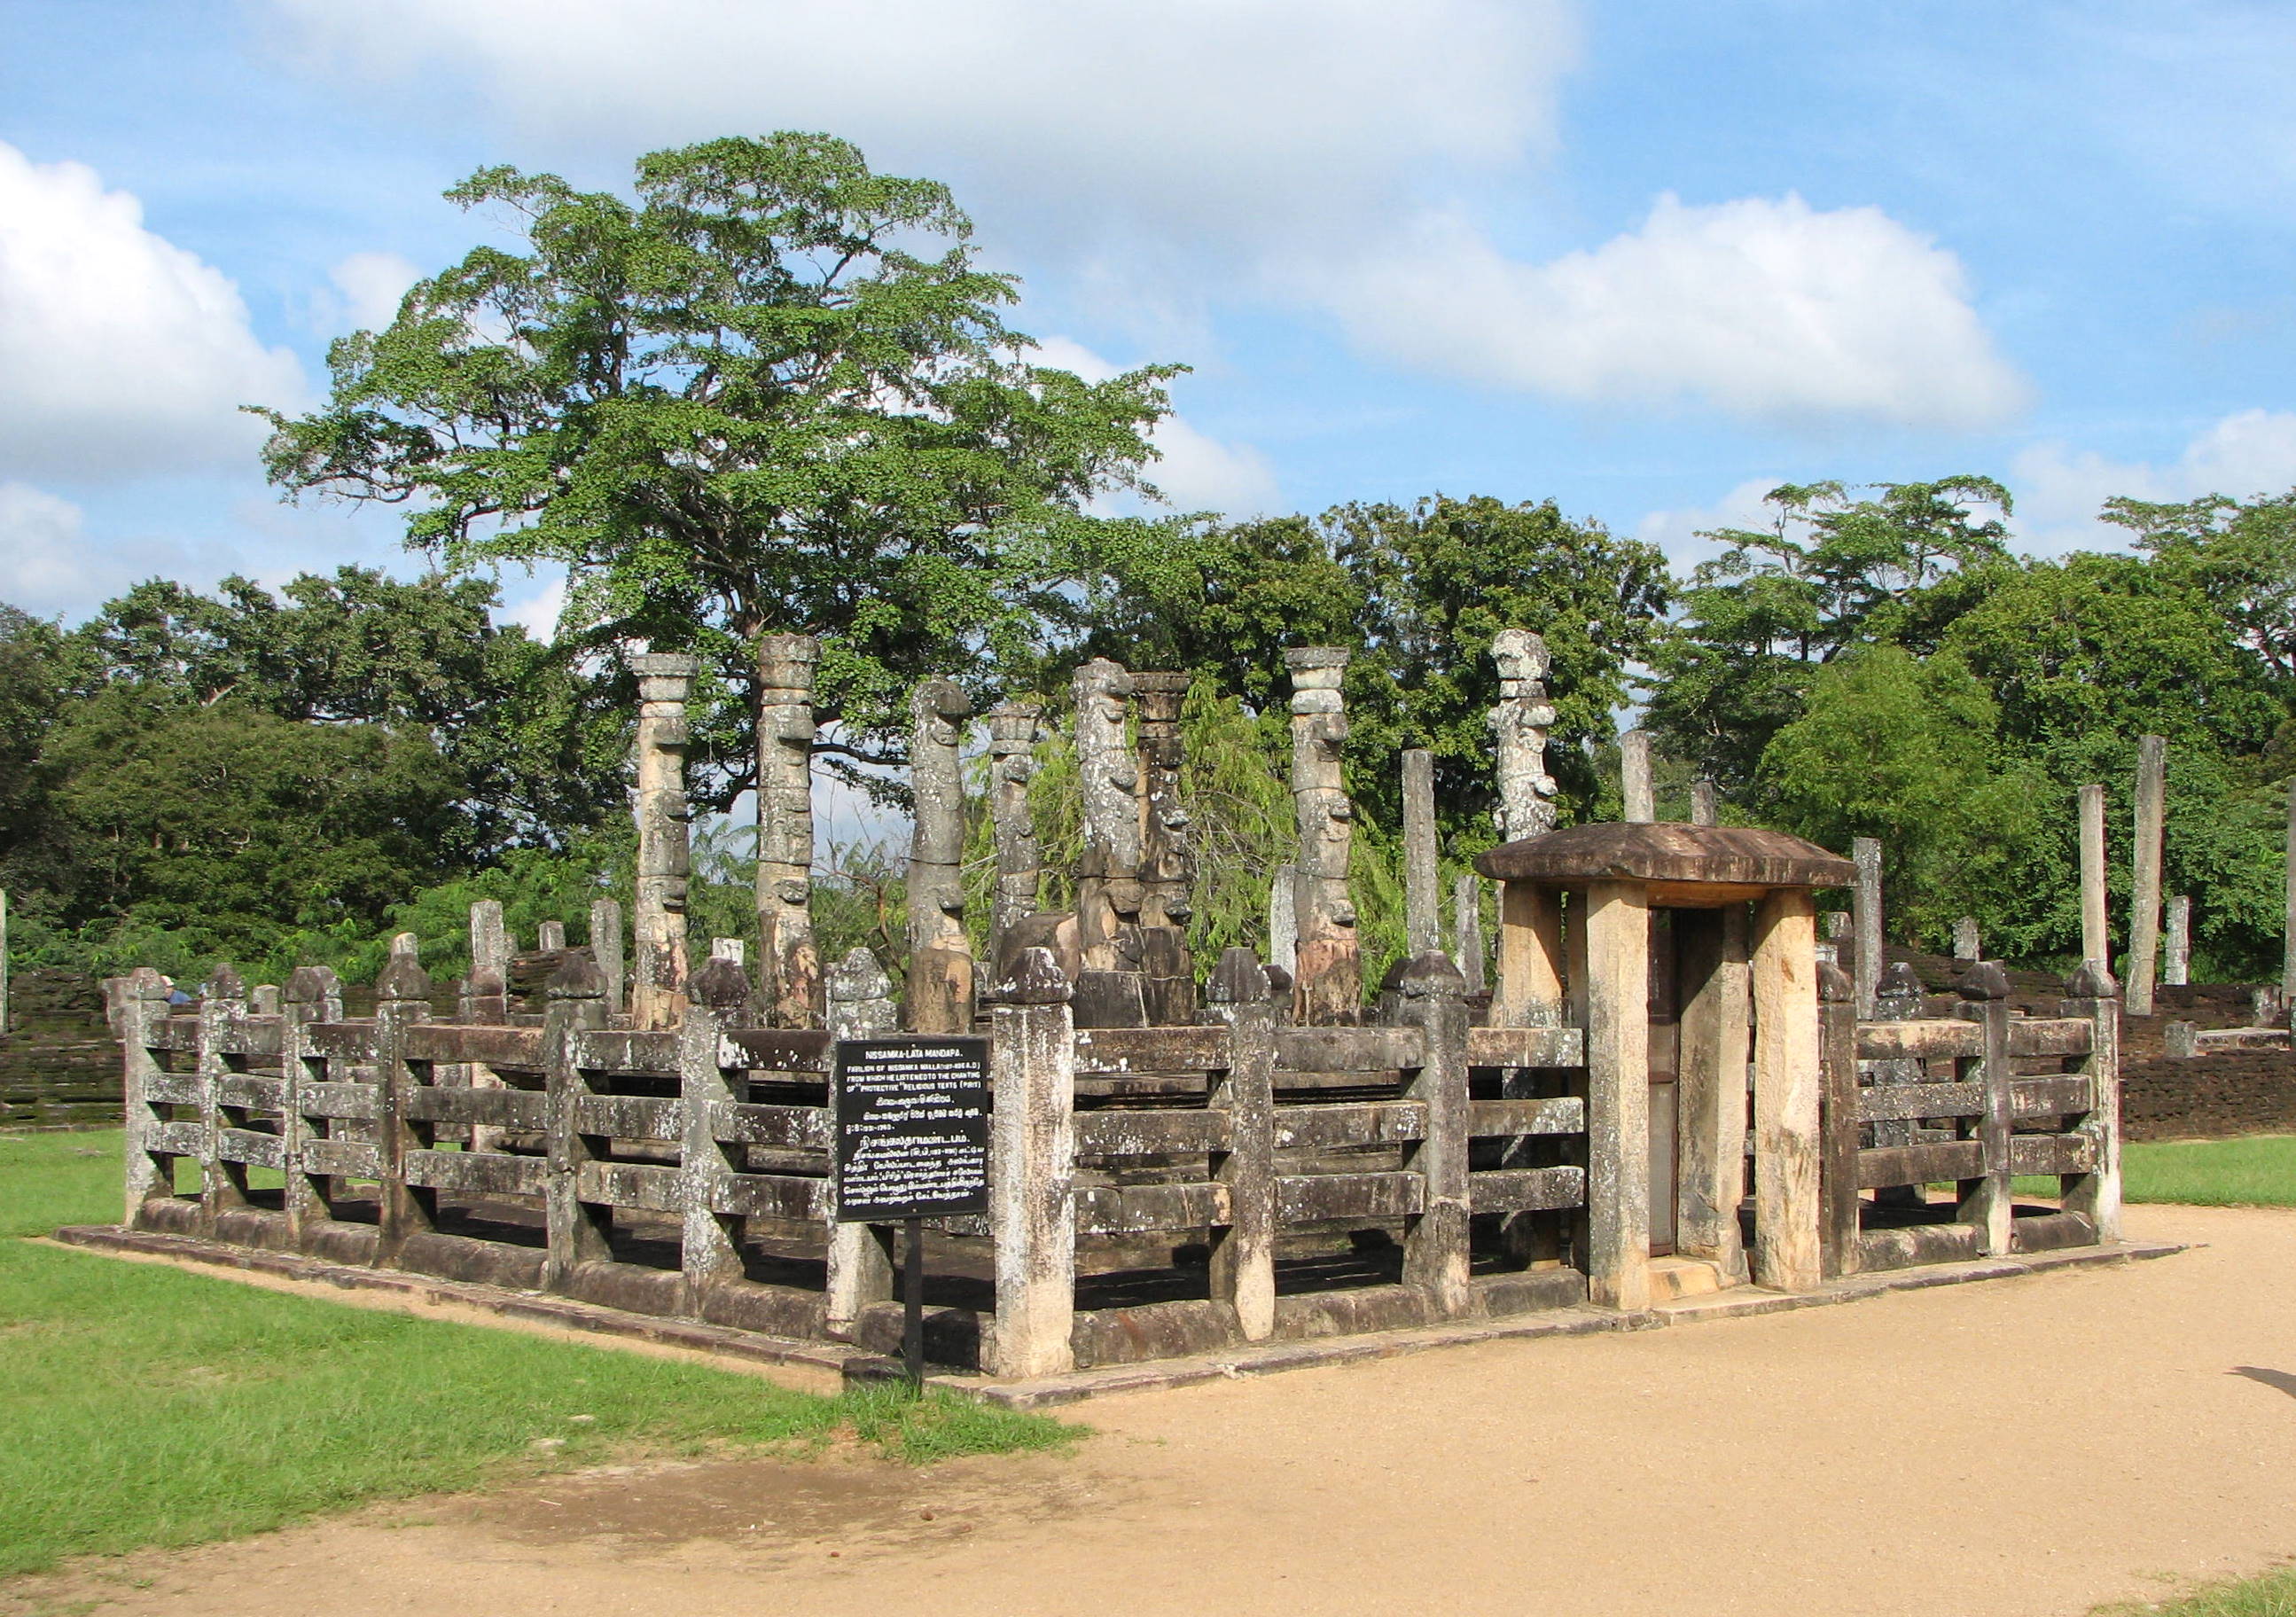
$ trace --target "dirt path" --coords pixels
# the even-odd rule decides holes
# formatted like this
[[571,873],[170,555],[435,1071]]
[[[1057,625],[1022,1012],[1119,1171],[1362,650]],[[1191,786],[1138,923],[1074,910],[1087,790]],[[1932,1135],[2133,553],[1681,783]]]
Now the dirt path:
[[1503,1343],[1093,1403],[1082,1415],[1103,1434],[1072,1457],[968,1461],[914,1473],[865,1461],[806,1466],[746,1462],[586,1474],[482,1496],[404,1505],[229,1547],[150,1557],[11,1590],[15,1602],[105,1598],[104,1611],[192,1617],[305,1617],[315,1609],[419,1614],[662,1613],[690,1617],[838,1610],[865,1613],[1759,1613],[1764,1617],[2059,1617],[2107,1598],[2160,1596],[2175,1580],[2255,1570],[2296,1552],[2296,1213],[2136,1209],[2133,1234],[2210,1244],[2160,1262],[1887,1296],[1849,1307],[1620,1336]]

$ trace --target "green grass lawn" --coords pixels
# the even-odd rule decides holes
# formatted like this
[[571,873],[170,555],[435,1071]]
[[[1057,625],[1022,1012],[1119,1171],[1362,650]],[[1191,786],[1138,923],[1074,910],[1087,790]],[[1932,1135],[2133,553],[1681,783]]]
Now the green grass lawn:
[[[2221,1206],[2296,1207],[2296,1136],[2263,1136],[2243,1139],[2129,1144],[2123,1147],[2124,1198],[2125,1202]],[[2053,1197],[2059,1188],[2055,1178],[2018,1177],[2013,1192],[2021,1196]]]
[[815,1397],[712,1367],[262,1291],[220,1278],[17,1240],[66,1224],[117,1221],[119,1136],[110,1133],[0,1137],[0,1576],[36,1571],[65,1555],[188,1544],[252,1532],[367,1501],[472,1487],[538,1469],[564,1469],[636,1453],[689,1453],[772,1444],[806,1449],[849,1436],[900,1460],[1052,1447],[1074,1440],[1083,1429],[937,1393],[915,1401],[897,1389]]
[[2296,1569],[2284,1569],[2256,1578],[2208,1585],[2186,1596],[2157,1603],[2130,1603],[2096,1608],[2094,1617],[2296,1617]]

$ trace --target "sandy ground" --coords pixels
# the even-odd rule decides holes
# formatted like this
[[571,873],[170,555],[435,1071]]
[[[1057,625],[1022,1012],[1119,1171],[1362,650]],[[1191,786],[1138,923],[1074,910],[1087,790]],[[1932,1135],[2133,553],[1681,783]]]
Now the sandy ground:
[[241,1543],[107,1564],[12,1587],[0,1605],[206,1617],[304,1617],[316,1608],[378,1613],[1788,1613],[1801,1617],[2059,1617],[2108,1599],[2157,1598],[2190,1579],[2254,1572],[2296,1553],[2296,1212],[2135,1209],[2131,1234],[2208,1244],[2157,1262],[1884,1296],[1848,1307],[1625,1335],[1492,1344],[1095,1402],[1079,1412],[1101,1434],[1070,1457],[970,1460],[915,1472],[873,1461],[715,1463],[588,1473],[483,1495],[405,1503]]

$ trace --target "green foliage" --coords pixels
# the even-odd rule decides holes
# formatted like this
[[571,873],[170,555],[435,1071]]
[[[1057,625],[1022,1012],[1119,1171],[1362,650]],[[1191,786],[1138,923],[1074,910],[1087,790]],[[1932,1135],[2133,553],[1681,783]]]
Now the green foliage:
[[1628,665],[1650,653],[1670,589],[1662,558],[1656,548],[1564,517],[1553,502],[1511,505],[1482,496],[1460,500],[1438,495],[1411,505],[1349,504],[1308,518],[1199,528],[1157,548],[1153,569],[1106,579],[1095,603],[1103,620],[1084,648],[1137,666],[1209,671],[1219,690],[1272,712],[1286,693],[1282,653],[1288,646],[1335,644],[1357,650],[1345,681],[1352,732],[1347,752],[1349,790],[1367,812],[1392,825],[1398,817],[1399,751],[1423,745],[1436,754],[1439,809],[1453,838],[1488,836],[1494,749],[1485,718],[1499,694],[1489,644],[1503,628],[1534,628],[1545,636],[1554,663],[1550,683],[1558,716],[1549,764],[1562,781],[1565,811],[1586,814],[1600,792],[1579,743],[1611,733],[1612,711],[1626,701]]
[[846,749],[868,752],[900,732],[910,681],[948,672],[977,684],[1033,652],[1041,625],[1070,610],[1057,585],[1086,570],[1114,526],[1085,512],[1096,493],[1140,484],[1172,366],[1146,367],[1097,384],[1029,362],[1032,343],[1002,322],[1018,283],[977,267],[969,222],[940,184],[873,173],[855,147],[824,135],[710,140],[639,160],[633,201],[504,167],[480,171],[449,197],[514,220],[525,251],[483,247],[411,290],[388,329],[346,337],[332,349],[332,398],[308,417],[274,415],[266,466],[279,486],[406,505],[408,541],[457,568],[510,561],[566,565],[573,580],[563,628],[594,646],[634,638],[704,653],[717,677],[703,684],[695,759],[721,808],[750,776],[746,706],[759,634],[797,629],[823,635],[822,705],[843,714]]
[[135,687],[121,687],[76,703],[47,739],[43,763],[57,776],[47,804],[53,833],[71,850],[68,913],[94,917],[135,915],[143,924],[178,931],[225,953],[265,954],[283,928],[319,929],[380,919],[388,907],[450,868],[458,840],[455,811],[461,784],[426,735],[374,725],[324,726],[296,723],[233,705],[174,710]]
[[[249,1288],[227,1280],[9,1239],[0,1242],[0,1411],[12,1439],[0,1449],[0,1576],[35,1572],[62,1557],[233,1539],[372,1501],[454,1490],[648,1453],[703,1454],[768,1447],[802,1455],[848,1431],[883,1456],[906,1462],[1056,1447],[1082,1437],[1083,1429],[938,1394],[921,1401],[883,1391],[832,1399],[791,1391],[750,1375]],[[0,1137],[0,1231],[12,1236],[116,1215],[120,1137],[115,1133]],[[135,1418],[122,1421],[117,1380],[87,1374],[94,1364],[134,1379]]]
[[1765,497],[1776,513],[1769,531],[1723,529],[1699,536],[1728,546],[1720,556],[1699,566],[1683,596],[1684,616],[1653,648],[1647,724],[1671,749],[1730,791],[1751,781],[1772,736],[1800,716],[1817,668],[1857,644],[1901,643],[1925,652],[1936,630],[1919,606],[1938,584],[1961,571],[1983,571],[2005,559],[2005,528],[1999,517],[1979,519],[1974,511],[1990,505],[2005,518],[2012,507],[2007,491],[1989,478],[1963,475],[1931,482],[1875,485],[1876,498],[1857,499],[1839,481],[1782,486]]

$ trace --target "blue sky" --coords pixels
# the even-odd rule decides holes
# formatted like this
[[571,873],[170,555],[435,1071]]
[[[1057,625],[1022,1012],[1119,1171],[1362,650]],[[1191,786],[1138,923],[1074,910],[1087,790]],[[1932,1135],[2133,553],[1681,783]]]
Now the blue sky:
[[[2260,4],[2047,4],[1363,0],[417,0],[15,4],[0,20],[0,599],[70,617],[154,571],[204,583],[234,568],[272,579],[352,559],[404,565],[388,514],[278,505],[254,469],[259,430],[235,405],[310,401],[331,335],[385,316],[406,282],[498,236],[438,196],[475,167],[504,160],[613,186],[644,150],[729,132],[824,127],[857,141],[879,167],[949,181],[994,263],[1027,279],[1021,324],[1078,368],[1185,360],[1161,479],[1181,505],[1252,513],[1442,491],[1546,498],[1695,559],[1698,527],[1751,518],[1775,481],[1994,473],[2017,493],[2021,541],[2041,552],[2112,542],[2092,517],[2105,495],[2246,497],[2296,486],[2296,294],[2288,276],[2296,216],[2296,7]],[[546,628],[549,581],[511,578],[512,610]]]

